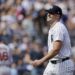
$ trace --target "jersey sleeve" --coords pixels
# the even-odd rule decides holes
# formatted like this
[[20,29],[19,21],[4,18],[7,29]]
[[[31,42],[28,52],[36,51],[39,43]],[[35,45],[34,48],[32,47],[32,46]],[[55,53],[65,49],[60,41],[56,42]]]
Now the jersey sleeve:
[[54,41],[55,41],[59,40],[63,42],[64,38],[64,33],[63,28],[59,26],[59,27],[56,28],[54,33],[53,40]]

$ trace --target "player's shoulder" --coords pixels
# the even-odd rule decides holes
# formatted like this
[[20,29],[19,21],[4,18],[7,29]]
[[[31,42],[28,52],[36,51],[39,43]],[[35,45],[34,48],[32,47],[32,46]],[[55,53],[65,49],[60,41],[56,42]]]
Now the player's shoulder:
[[0,46],[5,46],[5,47],[7,46],[3,43],[0,43]]
[[9,49],[8,45],[7,45],[3,43],[1,45],[0,43],[0,47],[2,47],[8,49]]
[[64,27],[65,25],[61,22],[60,21],[56,23],[56,26],[59,27]]
[[56,29],[62,30],[66,29],[66,27],[63,23],[59,21],[59,22],[56,23]]

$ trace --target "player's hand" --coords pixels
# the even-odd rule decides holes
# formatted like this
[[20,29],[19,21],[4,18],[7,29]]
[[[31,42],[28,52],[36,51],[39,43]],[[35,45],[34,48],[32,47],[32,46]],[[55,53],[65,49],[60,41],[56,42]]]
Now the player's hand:
[[32,65],[34,66],[38,66],[42,64],[42,60],[36,60],[34,61],[33,61]]

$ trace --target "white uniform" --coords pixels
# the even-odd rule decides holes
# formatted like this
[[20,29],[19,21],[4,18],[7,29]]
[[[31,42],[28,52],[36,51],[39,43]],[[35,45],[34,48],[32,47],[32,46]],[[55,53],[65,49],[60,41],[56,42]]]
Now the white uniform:
[[12,59],[10,51],[7,45],[6,45],[2,43],[0,43],[0,75],[10,75],[10,67],[9,67],[12,61]]
[[[68,32],[66,28],[61,22],[57,22],[49,31],[48,40],[48,47],[49,53],[53,48],[53,42],[57,40],[63,41],[62,42],[63,44],[61,49],[59,53],[57,54],[59,55],[57,55],[53,58],[50,60],[49,61],[49,62],[45,70],[43,75],[73,75],[74,68],[74,64],[72,60],[70,59],[68,59],[62,62],[61,60],[64,58],[69,57],[71,57],[71,49],[70,40]],[[59,61],[55,64],[54,64],[50,61]]]

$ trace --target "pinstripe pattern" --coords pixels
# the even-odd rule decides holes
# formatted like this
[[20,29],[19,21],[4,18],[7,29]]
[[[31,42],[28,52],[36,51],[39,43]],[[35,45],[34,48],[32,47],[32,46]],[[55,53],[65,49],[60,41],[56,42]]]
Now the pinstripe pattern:
[[45,70],[43,75],[73,75],[74,68],[74,64],[70,58],[69,60],[67,60],[63,62],[55,64],[51,64],[53,63],[49,62]]
[[63,24],[59,22],[57,23],[56,24],[53,28],[52,27],[49,31],[48,40],[48,49],[49,51],[52,50],[53,46],[53,42],[51,42],[51,34],[53,37],[53,41],[59,40],[62,41],[63,45],[58,55],[60,59],[61,58],[67,57],[71,56],[71,47],[69,35],[67,30]]
[[[53,48],[53,42],[57,40],[58,40],[62,41],[63,45],[62,43],[62,47],[59,52],[58,55],[57,55],[49,61],[54,60],[59,60],[60,62],[60,59],[68,57],[71,57],[72,53],[71,52],[71,47],[70,40],[68,32],[66,28],[61,22],[57,22],[54,26],[54,27],[49,30],[48,41],[48,47],[49,53]],[[51,64],[53,63],[49,62],[45,70],[43,75],[73,75],[74,68],[74,64],[72,60],[70,59],[68,60],[67,60],[63,62],[55,64]]]

